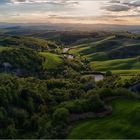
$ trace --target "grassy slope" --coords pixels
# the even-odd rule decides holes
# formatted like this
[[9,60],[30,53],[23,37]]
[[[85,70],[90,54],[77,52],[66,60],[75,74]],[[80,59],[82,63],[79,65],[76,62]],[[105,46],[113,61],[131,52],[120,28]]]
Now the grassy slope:
[[115,71],[117,72],[119,70],[127,70],[132,71],[130,70],[134,71],[133,70],[135,71],[136,70],[140,71],[139,68],[140,70],[140,62],[136,59],[138,58],[129,58],[127,59],[119,59],[104,61],[99,61],[91,62],[90,64],[92,69],[100,71],[103,71],[114,70],[115,73]]
[[109,139],[118,138],[122,139],[125,138],[140,138],[140,129],[139,125],[140,111],[140,103],[139,101],[123,99],[121,100],[112,101],[111,105],[113,106],[113,111],[112,115],[104,117],[104,118],[90,120],[82,122],[75,124],[70,134],[69,134],[68,138],[85,139],[92,139],[97,138],[95,139],[105,138]]
[[101,40],[96,41],[98,40],[89,40],[89,42],[83,43],[85,42],[78,44],[80,45],[73,46],[70,51],[70,53],[78,54],[76,53],[78,53],[84,56],[87,55],[92,54],[90,53],[95,53],[96,51],[96,46],[108,41],[114,38],[114,36],[111,36],[107,37],[103,38],[105,39],[101,38]]
[[139,50],[140,46],[140,43],[136,43],[130,44],[132,43],[125,45],[123,45],[121,46],[109,51],[108,56],[109,54],[110,58],[126,58],[135,57],[139,55],[140,53],[140,48]]
[[0,52],[4,51],[5,50],[12,50],[12,48],[10,47],[6,47],[0,46]]
[[[93,70],[102,71],[112,70],[115,73],[121,73],[125,74],[132,73],[140,73],[140,62],[138,62],[134,56],[133,57],[134,58],[118,59],[110,60],[109,55],[111,52],[115,53],[115,49],[117,52],[121,47],[126,55],[128,51],[129,51],[130,55],[132,53],[131,49],[136,46],[139,50],[139,44],[137,40],[133,39],[125,38],[124,40],[123,38],[121,39],[114,36],[108,36],[110,37],[100,38],[100,40],[89,40],[89,42],[80,42],[79,45],[77,44],[70,49],[70,53],[79,54],[82,56],[83,56],[88,59],[91,63],[90,62],[91,67]],[[119,55],[120,54],[116,54],[116,59]],[[129,50],[125,50],[126,48]],[[122,55],[123,57],[123,54]],[[129,57],[129,54],[128,55]],[[135,56],[136,57],[137,55]]]
[[7,37],[4,36],[0,38],[0,45],[3,46],[12,46],[16,47],[23,46],[30,48],[37,49],[41,50],[39,49],[43,49],[47,50],[48,48],[52,49],[53,48],[57,48],[58,46],[53,42],[38,38],[32,37],[26,37],[12,36],[14,37],[10,36],[11,37],[7,36]]
[[[116,41],[114,36],[108,36],[110,37],[106,37],[102,38],[104,37],[99,38],[86,40],[85,42],[83,41],[84,42],[80,41],[82,42],[79,41],[79,45],[78,43],[72,46],[69,52],[73,54],[81,54],[79,55],[83,56],[89,60],[91,61],[95,60],[93,61],[104,60],[108,60],[108,57],[106,51],[112,49],[112,46],[111,48],[107,46],[109,46],[109,44],[106,44],[110,42],[110,41],[114,41],[118,42],[118,40]],[[106,50],[105,52],[102,50]]]
[[[70,51],[70,53],[79,54],[85,57],[91,61],[99,61],[108,60],[114,58],[114,59],[121,58],[126,58],[135,57],[139,55],[139,43],[134,44],[131,40],[129,43],[129,40],[121,40],[113,38],[113,36],[112,36],[96,42],[91,42],[83,44],[80,44],[71,48]],[[137,50],[136,52],[134,51],[135,49]],[[133,49],[133,53],[132,51]]]
[[136,74],[140,74],[140,69],[131,69],[129,70],[112,70],[113,73],[118,74],[124,74],[129,75],[130,74],[135,75]]
[[45,60],[43,64],[43,68],[48,70],[49,69],[55,69],[60,65],[62,64],[62,60],[58,55],[46,52],[42,52],[40,53],[45,59]]
[[85,55],[86,59],[87,57],[90,62],[95,61],[104,61],[109,59],[107,53],[105,52],[96,52],[98,53],[94,53],[87,55]]

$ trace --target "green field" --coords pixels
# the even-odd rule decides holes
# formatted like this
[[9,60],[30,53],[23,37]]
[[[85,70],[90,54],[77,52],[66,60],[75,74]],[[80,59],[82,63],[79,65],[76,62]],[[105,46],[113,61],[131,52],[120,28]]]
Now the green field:
[[109,116],[107,116],[103,118],[94,119],[80,122],[75,124],[72,129],[69,135],[68,134],[68,138],[73,139],[99,139],[103,138],[112,139],[127,139],[134,138],[132,139],[140,138],[140,120],[139,122],[140,116],[140,102],[137,100],[132,100],[123,99],[119,100],[116,100],[111,102],[111,104],[113,108],[113,113]]
[[45,60],[43,64],[43,68],[47,70],[51,69],[55,69],[60,65],[62,64],[62,60],[59,55],[54,54],[46,52],[42,52],[40,53],[45,59]]
[[115,73],[119,72],[118,73],[125,71],[124,70],[134,73],[133,72],[139,71],[140,73],[140,62],[136,59],[138,58],[129,58],[125,59],[119,59],[104,61],[95,61],[90,63],[92,69],[99,71],[106,71],[110,70],[115,72]]
[[130,74],[134,75],[137,74],[135,75],[140,74],[140,69],[131,69],[129,70],[113,70],[111,71],[115,74],[123,74],[130,75],[128,74],[132,75]]
[[79,46],[78,44],[72,47],[71,48],[70,53],[74,53],[74,54],[78,53],[82,55],[85,55],[92,54],[92,53],[97,51],[99,45],[101,45],[106,42],[107,42],[115,37],[113,36],[108,36],[110,37],[101,38],[101,39],[97,41],[98,40],[89,40],[89,42],[84,43],[80,42]]
[[0,52],[4,51],[5,50],[12,50],[12,48],[10,47],[6,47],[0,46]]
[[101,38],[97,38],[100,40],[92,40],[90,39],[82,42],[82,41],[72,46],[71,47],[69,52],[73,54],[80,55],[85,58],[90,62],[90,67],[91,65],[92,70],[99,71],[113,71],[114,73],[121,74],[127,74],[140,73],[140,62],[137,57],[139,56],[139,45],[140,45],[138,41],[134,39],[130,39],[126,37],[125,38],[112,35]]

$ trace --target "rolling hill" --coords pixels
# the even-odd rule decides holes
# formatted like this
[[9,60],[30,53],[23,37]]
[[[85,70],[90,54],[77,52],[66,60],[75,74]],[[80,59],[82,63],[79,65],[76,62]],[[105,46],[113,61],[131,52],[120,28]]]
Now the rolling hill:
[[140,54],[140,47],[139,40],[139,36],[131,34],[132,33],[123,33],[125,34],[120,34],[108,35],[104,37],[98,37],[93,39],[89,39],[89,41],[85,40],[81,40],[78,42],[77,42],[70,47],[69,53],[82,56],[83,57],[87,59],[90,63],[92,70],[101,71],[115,70],[113,71],[116,72],[118,71],[116,70],[130,70],[139,71],[140,65],[138,58]]
[[63,62],[63,60],[59,57],[61,56],[52,53],[44,52],[40,52],[41,56],[43,56],[45,58],[45,62],[44,60],[43,62],[42,66],[43,64],[43,69],[49,70],[50,69],[57,69],[57,67],[61,65]]
[[[26,138],[35,139],[58,139],[73,138],[140,138],[139,129],[139,120],[140,116],[139,111],[139,95],[131,88],[133,84],[140,80],[139,75],[129,74],[132,73],[138,73],[140,68],[139,39],[137,36],[130,33],[120,33],[97,32],[99,33],[80,32],[76,33],[71,31],[71,34],[65,32],[58,34],[53,33],[51,41],[45,39],[27,36],[0,35],[0,117],[0,138],[18,138],[22,139]],[[120,75],[112,74],[110,70],[116,73],[128,72],[128,75]],[[97,71],[109,71],[105,73],[101,73]],[[128,51],[129,56],[125,55]],[[102,117],[97,119],[95,116]],[[99,79],[97,83],[96,76]],[[14,27],[19,31],[18,27]],[[55,37],[56,41],[52,41]],[[109,99],[111,101],[105,102]]]
[[140,69],[140,62],[137,57],[135,58],[129,58],[123,59],[119,59],[104,61],[97,61],[91,62],[91,67],[96,70],[98,71],[102,71],[115,70],[123,70],[121,69],[125,70],[136,69]]
[[45,50],[57,48],[58,46],[53,42],[38,38],[31,37],[27,37],[13,36],[1,36],[0,39],[0,45],[3,46],[9,46],[22,47],[26,47],[38,50]]

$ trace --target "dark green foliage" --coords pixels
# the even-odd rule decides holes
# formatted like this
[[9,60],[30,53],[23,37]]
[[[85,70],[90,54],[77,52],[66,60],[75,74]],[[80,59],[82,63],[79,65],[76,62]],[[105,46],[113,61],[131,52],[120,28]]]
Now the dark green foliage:
[[83,32],[79,33],[81,32],[78,33],[74,32],[76,33],[72,32],[66,32],[62,34],[61,35],[59,39],[59,41],[63,42],[65,44],[69,44],[73,43],[78,40],[83,38],[87,38],[90,37],[90,34],[86,33],[88,34],[83,33],[85,32],[81,33]]
[[111,71],[107,71],[106,74],[106,76],[112,76],[112,72]]
[[96,90],[91,91],[87,94],[91,94],[89,95],[94,94],[92,95],[96,94],[94,93],[99,94],[100,98],[103,99],[115,97],[122,97],[131,98],[135,98],[135,94],[134,94],[128,90],[124,88],[120,88],[122,87],[113,89],[109,88],[103,88]]
[[15,46],[20,47],[18,46],[23,46],[34,49],[39,50],[47,50],[52,47],[52,48],[56,48],[58,47],[54,44],[56,43],[45,41],[46,40],[30,37],[24,37],[14,36],[10,36],[8,37],[2,37],[0,40],[0,45],[7,46]]
[[58,108],[53,114],[53,123],[58,124],[64,123],[68,123],[69,111],[65,108]]
[[138,107],[134,109],[131,113],[128,113],[128,117],[131,123],[136,126],[139,126],[140,124],[139,117],[140,119],[140,106],[138,106]]
[[30,49],[23,48],[20,48],[16,49],[11,50],[13,51],[9,50],[5,50],[1,52],[0,53],[0,65],[2,68],[4,63],[9,63],[11,66],[11,70],[9,71],[13,72],[17,72],[15,71],[19,70],[21,71],[21,75],[24,74],[22,75],[31,74],[29,75],[33,74],[36,74],[40,72],[42,68],[42,64],[43,58],[36,52]]
[[[74,58],[70,59],[64,56],[62,52],[63,46],[57,46],[55,42],[29,37],[9,36],[10,37],[4,36],[0,38],[0,45],[3,45],[0,51],[0,128],[0,138],[14,138],[51,139],[60,139],[65,138],[69,131],[70,121],[72,115],[79,115],[91,113],[103,113],[107,108],[106,99],[116,97],[135,98],[134,93],[131,93],[127,88],[133,83],[139,80],[138,76],[122,82],[120,76],[115,75],[108,71],[104,75],[104,80],[96,82],[94,78],[94,73],[89,66],[89,60],[86,55],[85,58],[75,55]],[[69,34],[67,32],[54,37],[58,40],[60,44],[78,44],[78,42],[84,42],[88,44],[88,48],[82,51],[83,55],[95,52],[92,61],[96,57],[103,55],[102,59],[109,59],[108,51],[120,48],[120,46],[123,42],[127,42],[128,38],[136,42],[136,36],[130,36],[124,37],[124,35],[116,36],[115,33],[80,33],[73,33]],[[139,117],[138,112],[139,112],[139,108],[133,111],[134,116],[131,114],[128,118],[132,124],[136,124]],[[121,125],[114,128],[112,124],[112,131],[119,130]],[[130,131],[130,136],[135,135],[134,131]],[[125,129],[121,132],[128,131],[128,129]],[[134,117],[136,121],[131,121]],[[65,54],[68,55],[69,51]],[[65,47],[71,47],[70,45]],[[135,60],[138,61],[139,58]]]
[[126,99],[116,99],[118,100],[110,101],[109,103],[113,108],[113,113],[108,116],[98,119],[100,118],[81,121],[75,124],[70,133],[68,136],[69,139],[138,139],[140,138],[139,120],[140,114],[139,109],[140,103],[138,100]]
[[[19,135],[22,135],[29,130],[32,132],[38,130],[39,124],[38,122],[39,118],[39,114],[41,114],[42,113],[42,109],[46,110],[44,113],[48,112],[47,111],[47,104],[46,106],[45,100],[47,100],[47,84],[45,87],[45,83],[34,79],[31,80],[31,78],[27,79],[19,79],[19,78],[8,75],[0,75],[0,102],[1,106],[0,111],[0,118],[1,123],[0,128],[1,128],[0,135],[1,138],[21,138],[23,137]],[[28,82],[30,81],[34,82],[32,83]],[[41,105],[43,108],[41,109]]]
[[66,108],[72,113],[81,114],[79,113],[92,112],[99,112],[103,110],[104,110],[104,104],[100,99],[98,95],[91,95],[93,96],[89,96],[88,99],[78,99],[73,101],[65,102],[60,105],[62,107],[64,106]]
[[131,44],[133,45],[124,46],[120,47],[109,52],[109,57],[113,59],[116,59],[121,58],[119,59],[124,58],[128,58],[132,57],[137,56],[140,54],[140,49],[139,51],[140,44]]
[[[48,133],[48,138],[64,138],[67,134],[69,111],[64,108],[58,108],[55,111],[56,106],[65,101],[74,100],[80,97],[84,92],[80,83],[76,82],[71,82],[68,80],[59,80],[55,79],[45,80],[40,80],[36,78],[30,78],[32,77],[24,78],[20,78],[6,74],[0,74],[0,106],[1,104],[0,113],[0,129],[1,127],[0,136],[2,138],[43,138],[43,137],[47,138],[46,133]],[[89,109],[88,104],[91,100],[88,100],[84,103],[82,99],[78,101],[85,104],[83,112],[89,111],[85,109]],[[44,130],[44,132],[39,132],[44,128],[52,130]],[[51,120],[50,127],[48,124]],[[11,131],[8,129],[11,128]],[[94,110],[94,104],[93,107]]]

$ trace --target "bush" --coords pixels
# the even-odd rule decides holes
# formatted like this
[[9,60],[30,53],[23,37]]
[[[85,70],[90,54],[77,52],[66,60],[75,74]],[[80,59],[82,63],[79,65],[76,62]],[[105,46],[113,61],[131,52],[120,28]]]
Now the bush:
[[77,114],[89,112],[99,112],[103,110],[104,108],[104,104],[100,99],[98,95],[93,95],[95,96],[92,96],[87,99],[79,99],[71,101],[65,102],[60,105],[61,107],[63,106],[69,110],[71,114],[72,113],[76,113]]
[[119,88],[114,90],[114,95],[120,96],[124,96],[128,98],[135,98],[136,97],[134,93],[133,93],[127,89],[123,88]]
[[101,99],[103,99],[107,97],[112,97],[114,94],[112,90],[113,89],[107,88],[103,88],[98,91],[99,93],[99,97],[100,95]]
[[112,72],[111,71],[107,71],[106,74],[106,76],[112,76]]
[[130,91],[124,88],[110,89],[112,88],[103,88],[97,91],[101,99],[107,98],[110,97],[114,97],[123,96],[128,98],[129,97],[135,97],[135,95]]
[[68,109],[64,108],[59,108],[56,110],[55,111],[53,114],[53,123],[57,124],[60,123],[64,123],[62,122],[67,123],[68,123],[69,112]]
[[87,105],[88,103],[90,111],[95,112],[102,112],[100,111],[104,110],[105,104],[104,106],[104,102],[100,99],[98,95],[92,95],[89,99]]

